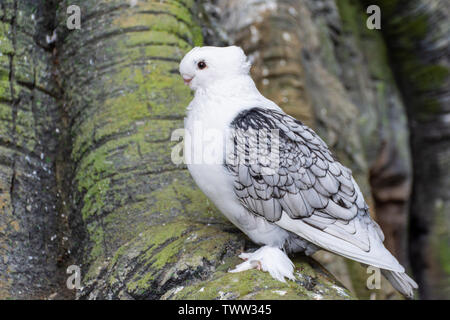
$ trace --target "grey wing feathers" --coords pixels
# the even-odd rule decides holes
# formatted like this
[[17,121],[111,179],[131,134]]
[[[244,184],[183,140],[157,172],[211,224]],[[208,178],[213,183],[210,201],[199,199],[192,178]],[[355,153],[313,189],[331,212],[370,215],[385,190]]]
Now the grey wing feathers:
[[[370,242],[366,230],[367,226],[354,217],[368,215],[368,208],[349,169],[340,164],[332,155],[325,143],[314,131],[293,118],[279,111],[254,108],[239,114],[231,124],[234,161],[227,161],[226,166],[235,178],[235,193],[243,205],[252,213],[261,216],[271,222],[279,221],[284,211],[291,219],[301,219],[304,223],[348,242],[365,251],[370,251]],[[381,228],[375,226],[378,233],[382,236]],[[278,144],[274,141],[278,135]],[[368,224],[373,223],[369,217]],[[354,224],[359,224],[364,228],[358,227]],[[265,155],[260,149],[266,150]]]
[[[362,194],[350,171],[335,160],[324,142],[309,128],[281,111],[253,108],[239,114],[230,125],[234,130],[231,136],[233,161],[227,161],[225,165],[234,178],[235,193],[242,204],[249,212],[260,216],[295,235],[288,239],[288,247],[308,248],[307,242],[312,243],[312,251],[319,247],[357,261],[384,269],[383,273],[396,289],[408,297],[412,297],[417,284],[404,273],[404,269],[390,252],[383,245],[384,235],[377,223],[371,219]],[[227,157],[231,153],[226,149]],[[260,153],[261,149],[267,152]]]

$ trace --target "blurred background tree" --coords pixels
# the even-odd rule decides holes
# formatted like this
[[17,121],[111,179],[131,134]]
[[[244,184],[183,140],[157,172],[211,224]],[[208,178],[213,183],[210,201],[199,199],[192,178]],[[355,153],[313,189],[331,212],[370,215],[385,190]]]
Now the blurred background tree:
[[[287,112],[314,128],[347,166],[351,168],[371,208],[371,212],[386,233],[386,245],[413,273],[420,286],[420,299],[450,298],[450,227],[449,52],[449,10],[444,1],[430,0],[399,1],[329,0],[190,0],[38,1],[0,0],[0,298],[161,299],[193,298],[338,299],[350,298],[395,299],[400,298],[385,280],[380,291],[366,289],[367,272],[360,265],[323,251],[314,256],[333,276],[314,261],[297,255],[295,260],[298,280],[284,285],[257,271],[230,275],[225,270],[237,263],[236,254],[251,243],[222,217],[195,186],[185,167],[173,164],[170,155],[178,141],[170,141],[172,131],[183,126],[184,110],[192,97],[177,72],[179,60],[195,45],[240,45],[253,61],[252,75],[259,89]],[[67,265],[81,265],[83,290],[66,290]],[[381,30],[368,30],[366,8],[373,3],[381,7]],[[81,6],[81,30],[69,30],[66,25],[68,5]]]

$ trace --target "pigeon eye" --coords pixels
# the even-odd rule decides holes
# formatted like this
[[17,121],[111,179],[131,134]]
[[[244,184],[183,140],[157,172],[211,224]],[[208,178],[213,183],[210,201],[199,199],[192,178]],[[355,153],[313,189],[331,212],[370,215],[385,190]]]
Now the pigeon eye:
[[206,63],[203,61],[199,61],[197,65],[200,70],[204,69],[205,67],[206,69]]

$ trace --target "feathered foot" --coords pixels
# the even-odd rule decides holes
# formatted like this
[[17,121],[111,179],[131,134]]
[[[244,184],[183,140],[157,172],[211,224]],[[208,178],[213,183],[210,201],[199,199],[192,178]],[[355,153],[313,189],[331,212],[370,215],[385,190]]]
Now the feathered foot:
[[245,261],[237,266],[232,270],[228,271],[232,273],[240,272],[256,268],[256,269],[268,272],[275,279],[282,282],[286,282],[284,278],[295,280],[293,273],[294,269],[294,265],[284,252],[277,247],[264,246],[252,253],[242,253],[238,256]]

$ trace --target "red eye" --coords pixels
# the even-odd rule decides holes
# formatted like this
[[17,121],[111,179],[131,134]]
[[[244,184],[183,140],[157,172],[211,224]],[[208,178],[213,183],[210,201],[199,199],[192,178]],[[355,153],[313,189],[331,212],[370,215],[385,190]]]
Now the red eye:
[[202,70],[202,69],[206,68],[206,63],[204,61],[200,61],[200,63],[199,61],[197,65],[198,67],[198,68]]

